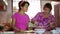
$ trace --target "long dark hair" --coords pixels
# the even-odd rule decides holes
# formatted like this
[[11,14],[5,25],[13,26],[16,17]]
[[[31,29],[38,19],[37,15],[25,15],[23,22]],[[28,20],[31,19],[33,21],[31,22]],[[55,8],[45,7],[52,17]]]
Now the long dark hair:
[[18,3],[19,9],[20,11],[22,6],[23,7],[26,5],[24,4],[28,4],[28,7],[30,5],[29,2],[25,1],[21,1]]

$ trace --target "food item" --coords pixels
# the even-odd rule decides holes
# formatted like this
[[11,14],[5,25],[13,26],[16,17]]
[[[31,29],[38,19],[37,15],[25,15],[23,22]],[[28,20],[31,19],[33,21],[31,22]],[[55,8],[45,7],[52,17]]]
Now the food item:
[[32,30],[27,30],[29,31],[24,31],[27,32],[35,32]]

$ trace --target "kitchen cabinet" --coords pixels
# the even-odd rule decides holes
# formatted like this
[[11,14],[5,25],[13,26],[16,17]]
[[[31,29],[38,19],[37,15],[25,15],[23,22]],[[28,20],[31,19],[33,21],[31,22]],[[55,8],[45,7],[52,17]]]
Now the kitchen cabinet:
[[60,3],[56,5],[54,5],[54,13],[56,22],[58,27],[60,27]]
[[6,11],[7,10],[7,6],[5,2],[2,0],[0,0],[0,11]]

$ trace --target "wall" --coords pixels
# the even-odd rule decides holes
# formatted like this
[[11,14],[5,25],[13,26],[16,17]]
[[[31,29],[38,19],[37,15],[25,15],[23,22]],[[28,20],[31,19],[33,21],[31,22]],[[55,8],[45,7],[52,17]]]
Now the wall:
[[51,3],[51,1],[41,1],[41,7],[43,12],[43,8],[46,3]]
[[5,11],[0,11],[0,23],[7,23],[5,22],[9,21],[10,17],[11,19],[12,11],[12,5],[11,7],[12,3],[11,0],[7,0],[8,4],[7,9],[7,11],[3,12]]
[[[28,8],[28,11],[25,13],[29,15],[30,19],[31,19],[39,12],[41,12],[41,8],[40,3],[41,5],[40,0],[27,0],[30,4]],[[18,4],[19,0],[13,0],[13,8],[16,8],[17,10],[16,9],[13,13],[13,15],[16,11],[17,13],[18,8]]]
[[53,1],[51,0],[41,0],[44,1]]
[[[59,9],[60,3],[58,2],[59,3],[56,2],[54,6],[54,12],[56,13],[54,13],[57,25],[58,25],[59,28],[60,26],[60,13]],[[56,3],[57,3],[57,4],[56,5]]]
[[27,0],[30,4],[27,12],[26,12],[29,16],[31,20],[38,12],[41,12],[41,7],[40,3],[41,5],[40,0]]

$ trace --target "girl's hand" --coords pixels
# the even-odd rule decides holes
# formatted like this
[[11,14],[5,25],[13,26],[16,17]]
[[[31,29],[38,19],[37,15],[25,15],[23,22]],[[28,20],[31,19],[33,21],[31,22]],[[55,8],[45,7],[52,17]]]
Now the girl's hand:
[[19,32],[24,32],[24,30],[20,29],[19,29],[15,27],[15,30]]
[[19,31],[22,33],[24,33],[24,31],[22,30]]

